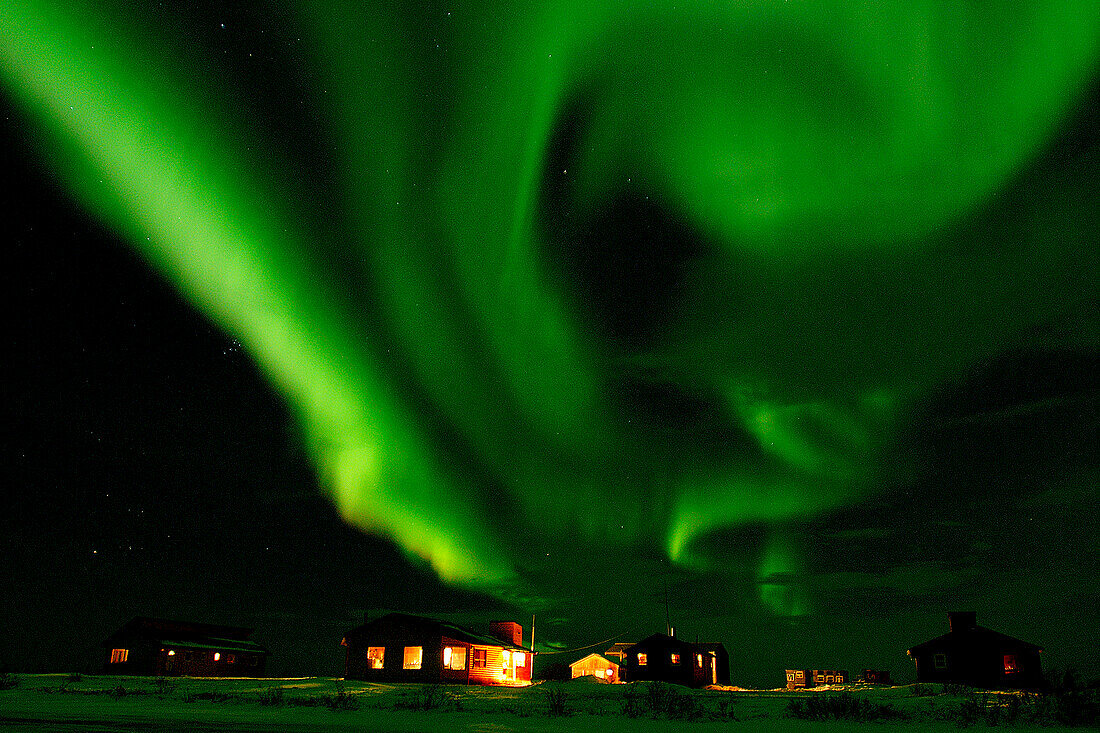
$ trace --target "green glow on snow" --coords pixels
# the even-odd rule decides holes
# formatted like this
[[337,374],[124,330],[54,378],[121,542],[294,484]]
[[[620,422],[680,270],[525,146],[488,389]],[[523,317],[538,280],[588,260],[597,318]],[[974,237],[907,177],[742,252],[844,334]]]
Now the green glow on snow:
[[[1027,245],[974,259],[969,226],[1042,151],[1091,81],[1100,47],[1100,15],[1087,3],[944,4],[939,2],[793,4],[774,2],[572,2],[457,5],[451,10],[319,0],[281,7],[279,16],[302,40],[299,62],[321,87],[311,101],[332,144],[330,201],[318,208],[286,140],[263,138],[233,85],[187,37],[131,12],[124,3],[5,0],[0,6],[0,79],[40,131],[43,156],[68,188],[245,347],[298,414],[320,476],[348,522],[391,538],[450,582],[506,588],[542,544],[566,537],[596,547],[663,546],[674,560],[691,566],[694,541],[719,528],[759,523],[776,527],[851,505],[872,492],[901,406],[1031,326],[1081,306],[1096,256],[1068,267],[1065,253],[1094,240],[1095,219],[1059,236],[1021,234]],[[576,121],[568,181],[568,216],[584,222],[627,193],[659,202],[715,248],[690,263],[683,300],[652,344],[636,348],[608,342],[588,326],[585,298],[546,262],[542,210],[556,134]],[[714,402],[756,452],[751,455],[633,414],[616,399],[614,387],[638,375]],[[775,538],[765,549],[757,575],[762,600],[779,613],[799,615],[809,607],[774,581],[800,568],[790,541]],[[1045,200],[1046,211],[1024,212],[1020,231],[1032,232],[1069,203]],[[356,298],[334,283],[334,273],[355,283]],[[435,56],[428,35],[447,51]]]

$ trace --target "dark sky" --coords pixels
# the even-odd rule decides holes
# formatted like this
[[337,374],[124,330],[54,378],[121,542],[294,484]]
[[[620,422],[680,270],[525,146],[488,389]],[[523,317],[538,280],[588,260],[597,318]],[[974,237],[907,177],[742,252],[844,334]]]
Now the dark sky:
[[[318,235],[316,246],[277,245],[308,263],[281,295],[302,303],[303,322],[369,347],[319,356],[349,373],[379,373],[415,431],[391,444],[429,456],[449,484],[408,491],[411,510],[394,524],[424,522],[441,536],[472,521],[497,542],[469,539],[470,554],[486,569],[501,558],[514,574],[489,590],[475,582],[445,583],[404,539],[368,534],[344,522],[318,469],[317,422],[287,382],[246,316],[239,333],[216,297],[204,300],[140,241],[141,211],[120,215],[88,188],[71,142],[18,96],[0,86],[5,266],[0,272],[7,324],[3,456],[7,491],[0,506],[0,669],[61,672],[96,664],[99,641],[136,614],[253,626],[276,674],[338,674],[341,634],[368,614],[388,610],[441,615],[477,627],[494,618],[539,619],[539,639],[567,648],[664,631],[667,590],[672,621],[686,637],[727,644],[735,684],[780,685],[784,666],[891,669],[899,680],[914,677],[904,649],[946,631],[947,610],[977,610],[979,623],[1044,646],[1046,664],[1100,677],[1100,502],[1098,491],[1097,213],[1100,208],[1100,112],[1096,62],[1035,146],[991,191],[940,217],[854,188],[857,205],[895,207],[896,228],[920,230],[913,242],[857,210],[820,219],[816,235],[794,214],[774,231],[742,223],[708,225],[711,196],[676,177],[695,147],[658,161],[676,135],[658,119],[667,95],[652,92],[685,58],[673,52],[637,86],[656,111],[633,124],[607,123],[639,100],[615,98],[616,69],[599,78],[582,59],[550,125],[532,203],[532,262],[563,299],[570,326],[582,335],[600,401],[590,421],[563,357],[560,384],[493,342],[519,322],[487,306],[462,253],[493,247],[495,213],[455,214],[508,200],[505,169],[522,165],[516,150],[471,144],[464,98],[478,100],[477,23],[450,30],[443,7],[408,13],[412,36],[389,43],[412,58],[406,109],[372,87],[379,110],[400,107],[413,118],[402,159],[416,212],[409,220],[383,217],[376,170],[355,191],[340,169],[364,163],[334,144],[349,130],[321,100],[332,85],[283,9],[194,3],[186,12],[151,3],[147,18],[117,15],[169,58],[171,43],[194,50],[193,72],[236,128],[219,142],[270,145],[269,186],[254,193],[274,214]],[[611,438],[591,453],[554,433],[558,421]],[[405,226],[425,243],[392,253],[380,243],[384,225]],[[887,428],[853,406],[881,392],[890,406]],[[458,159],[474,173],[461,174],[471,187],[456,194],[443,183]],[[799,134],[792,126],[752,138],[750,151]],[[460,350],[430,323],[440,313],[462,334]],[[958,164],[977,178],[983,153],[964,146]],[[779,156],[811,193],[817,173]],[[807,68],[779,66],[795,90]],[[290,171],[288,203],[276,196],[284,169]],[[425,60],[425,47],[453,53],[454,60]],[[356,200],[377,228],[363,235]],[[407,293],[402,277],[432,285]],[[428,259],[436,244],[459,254]],[[573,342],[554,336],[547,355]],[[474,519],[448,501],[461,496]],[[382,423],[407,432],[405,417]],[[117,58],[135,63],[121,41]],[[800,243],[774,249],[777,236]]]

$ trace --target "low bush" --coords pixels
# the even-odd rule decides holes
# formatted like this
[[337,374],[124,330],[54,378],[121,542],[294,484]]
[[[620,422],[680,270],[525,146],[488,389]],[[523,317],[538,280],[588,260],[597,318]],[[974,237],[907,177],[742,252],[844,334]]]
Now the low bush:
[[843,720],[865,722],[903,719],[905,715],[900,711],[888,705],[874,703],[868,700],[854,697],[847,692],[839,695],[827,695],[815,694],[790,700],[787,709],[788,716],[804,720],[829,721]]
[[545,690],[544,695],[547,702],[548,710],[548,714],[552,717],[563,717],[569,715],[569,711],[567,707],[568,694],[565,689],[559,688]]
[[83,677],[79,672],[73,672],[68,675],[66,679],[67,683],[74,683],[82,681]]
[[18,686],[19,682],[18,678],[14,675],[8,672],[0,673],[0,690],[7,690],[16,688]]
[[277,707],[282,707],[285,703],[283,687],[271,687],[262,691],[258,699],[260,706]]
[[625,716],[633,718],[646,715],[655,719],[663,717],[680,720],[698,720],[706,717],[706,711],[698,697],[688,692],[678,690],[674,685],[658,682],[650,682],[641,692],[632,685],[624,693],[622,700],[622,711]]
[[235,696],[226,693],[215,691],[207,691],[209,692],[190,693],[184,699],[185,702],[192,703],[202,701],[217,703],[223,703],[235,699]]
[[456,698],[449,693],[439,684],[418,686],[402,695],[394,704],[394,709],[420,710],[427,711],[446,707],[454,710],[458,704]]

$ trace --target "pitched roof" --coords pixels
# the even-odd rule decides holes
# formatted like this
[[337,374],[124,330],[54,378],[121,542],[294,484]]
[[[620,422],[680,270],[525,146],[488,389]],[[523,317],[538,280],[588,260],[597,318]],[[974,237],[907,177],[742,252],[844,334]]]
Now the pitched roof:
[[477,632],[462,626],[438,619],[401,613],[390,613],[363,624],[348,632],[345,637],[355,634],[364,634],[373,626],[385,623],[418,627],[431,629],[433,634],[437,632],[441,635],[465,643],[484,646],[493,646],[516,651],[529,651],[526,647],[508,642],[490,635]]
[[228,651],[243,651],[263,654],[267,654],[268,650],[258,643],[247,639],[253,630],[248,628],[142,617],[137,616],[101,643],[106,646],[138,640],[185,648],[209,648]]
[[1043,651],[1039,646],[981,626],[952,631],[907,649],[907,655],[944,645],[968,645],[981,644],[991,646],[1007,645],[1020,646],[1039,652]]
[[605,663],[617,667],[618,663],[612,661],[607,659],[602,655],[597,653],[591,653],[584,657],[573,662],[568,666],[573,667],[594,658],[601,660]]

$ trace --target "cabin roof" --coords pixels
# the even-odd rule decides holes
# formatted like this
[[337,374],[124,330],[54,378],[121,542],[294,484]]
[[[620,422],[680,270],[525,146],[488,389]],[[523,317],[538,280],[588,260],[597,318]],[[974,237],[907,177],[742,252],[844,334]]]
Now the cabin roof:
[[618,666],[617,663],[607,659],[602,655],[598,653],[591,653],[582,658],[575,661],[570,664],[571,667],[581,664],[594,658],[600,660],[609,665]]
[[186,641],[164,639],[159,642],[167,647],[210,649],[231,652],[242,652],[262,654],[269,654],[268,650],[255,642],[248,641],[230,640],[208,639],[201,642],[193,640]]
[[976,644],[992,646],[1015,646],[1040,652],[1043,650],[1039,646],[981,626],[975,626],[970,628],[952,631],[907,649],[907,654],[918,653],[945,646],[972,646]]
[[227,649],[232,645],[251,651],[266,650],[260,645],[247,639],[253,630],[247,628],[144,617],[136,617],[127,623],[103,642],[104,646],[120,642],[149,641],[166,644],[171,640],[172,645],[197,647],[205,643],[212,648]]
[[431,629],[431,633],[438,633],[456,641],[483,646],[491,646],[518,651],[529,651],[525,646],[513,644],[491,635],[477,632],[462,626],[438,619],[401,613],[390,613],[363,624],[348,632],[345,637],[369,633],[371,627],[386,624],[404,625],[426,629]]

